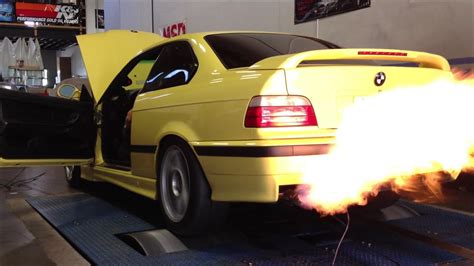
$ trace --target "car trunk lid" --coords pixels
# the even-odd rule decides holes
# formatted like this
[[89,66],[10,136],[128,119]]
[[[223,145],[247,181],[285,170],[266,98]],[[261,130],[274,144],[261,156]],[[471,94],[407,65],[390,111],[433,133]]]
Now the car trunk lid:
[[[301,95],[310,99],[315,111],[319,128],[337,128],[342,117],[343,110],[357,101],[363,101],[365,97],[387,90],[404,87],[417,86],[430,83],[436,80],[451,77],[449,64],[443,57],[431,54],[419,52],[394,50],[362,49],[333,49],[327,50],[312,51],[289,55],[279,56],[264,59],[249,68],[254,69],[285,69],[288,95]],[[392,63],[403,62],[414,63],[420,67],[380,65],[375,64],[374,60],[381,60]]]

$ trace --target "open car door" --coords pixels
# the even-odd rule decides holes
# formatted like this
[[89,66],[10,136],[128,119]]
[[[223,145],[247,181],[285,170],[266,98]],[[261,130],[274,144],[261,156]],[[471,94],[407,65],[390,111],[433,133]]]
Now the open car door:
[[62,165],[85,164],[94,158],[94,149],[96,133],[93,115],[93,102],[83,102],[31,94],[1,89],[0,94],[0,166]]
[[97,133],[97,126],[94,117],[95,107],[119,72],[136,56],[154,44],[158,43],[165,39],[156,34],[124,30],[113,30],[108,32],[85,35],[77,37],[91,87],[93,99],[86,101],[77,101],[55,97],[49,97],[0,89],[0,167],[9,166],[60,165],[78,165],[90,163],[94,158]]

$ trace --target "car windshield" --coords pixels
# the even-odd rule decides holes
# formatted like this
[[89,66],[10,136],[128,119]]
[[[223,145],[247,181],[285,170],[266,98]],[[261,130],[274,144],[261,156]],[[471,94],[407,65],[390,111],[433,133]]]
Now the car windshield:
[[313,50],[317,50],[335,48],[339,48],[335,45],[324,41],[309,37],[284,34],[258,33],[228,33],[226,34],[217,34],[205,36],[205,39],[209,44],[226,68],[231,69],[233,68],[248,67],[263,59],[273,56],[296,53]]

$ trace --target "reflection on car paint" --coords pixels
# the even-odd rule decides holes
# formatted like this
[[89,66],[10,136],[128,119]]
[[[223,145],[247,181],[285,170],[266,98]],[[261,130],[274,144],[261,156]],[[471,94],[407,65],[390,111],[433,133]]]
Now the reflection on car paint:
[[165,79],[170,78],[171,78],[176,75],[180,73],[183,73],[185,76],[185,82],[187,82],[189,77],[189,72],[186,70],[182,69],[179,69],[175,70],[170,73],[166,76],[165,75]]
[[148,83],[148,84],[153,82],[159,77],[163,74],[165,73],[163,72],[162,72],[158,74],[154,77],[148,80],[146,83]]

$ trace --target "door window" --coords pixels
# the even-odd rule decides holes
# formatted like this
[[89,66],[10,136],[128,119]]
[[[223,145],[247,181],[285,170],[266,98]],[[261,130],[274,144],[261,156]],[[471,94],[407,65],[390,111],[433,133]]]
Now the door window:
[[110,95],[116,94],[122,91],[131,91],[143,88],[147,77],[155,61],[158,57],[162,50],[162,47],[159,46],[144,52],[133,59],[124,67],[114,80],[109,87],[108,92],[110,99]]
[[146,81],[142,93],[182,85],[189,83],[196,71],[198,66],[196,58],[189,43],[182,41],[166,44],[162,50]]

